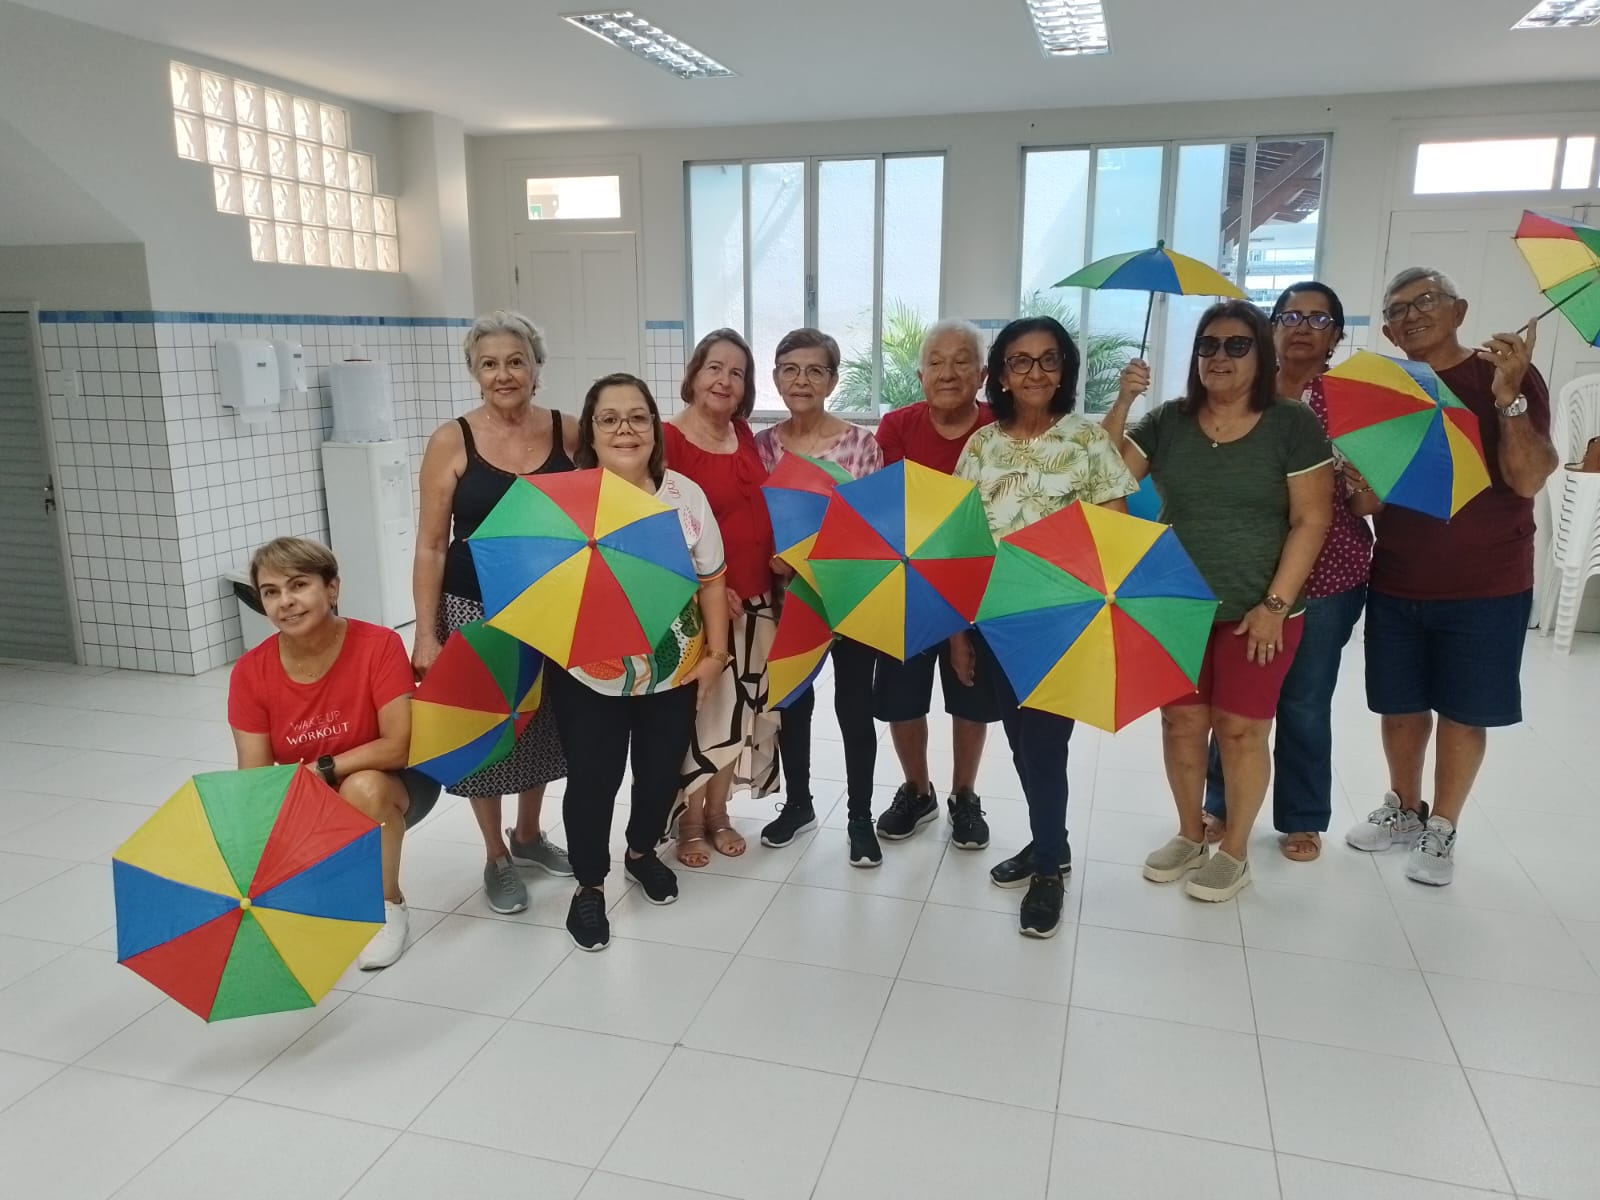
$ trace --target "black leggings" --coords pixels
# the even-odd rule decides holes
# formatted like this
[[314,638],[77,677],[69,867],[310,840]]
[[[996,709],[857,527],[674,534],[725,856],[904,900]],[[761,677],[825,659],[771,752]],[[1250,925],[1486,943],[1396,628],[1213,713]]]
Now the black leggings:
[[631,751],[632,791],[627,836],[628,849],[641,854],[651,852],[664,832],[694,729],[696,687],[691,684],[643,696],[629,697],[602,694],[552,665],[545,676],[567,765],[567,780],[563,800],[564,835],[577,883],[588,888],[602,886],[610,867],[609,839],[616,798]]
[[[849,819],[869,819],[872,814],[873,784],[878,734],[873,717],[873,681],[878,652],[850,639],[836,638],[832,647],[835,711],[845,751]],[[782,711],[779,745],[787,802],[810,801],[811,724],[815,706],[814,688],[810,686]]]

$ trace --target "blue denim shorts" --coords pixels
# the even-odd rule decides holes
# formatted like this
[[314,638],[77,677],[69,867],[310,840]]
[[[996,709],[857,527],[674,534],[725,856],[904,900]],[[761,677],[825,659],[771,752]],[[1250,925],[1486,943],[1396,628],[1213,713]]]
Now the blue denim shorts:
[[1532,602],[1532,591],[1491,598],[1416,601],[1370,592],[1365,619],[1366,689],[1369,709],[1384,716],[1431,712],[1463,725],[1483,728],[1513,725],[1522,721],[1520,671]]

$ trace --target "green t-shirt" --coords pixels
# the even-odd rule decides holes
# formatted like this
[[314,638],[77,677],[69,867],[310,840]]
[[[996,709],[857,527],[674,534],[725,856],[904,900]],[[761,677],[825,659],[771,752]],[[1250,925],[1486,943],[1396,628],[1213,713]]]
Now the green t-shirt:
[[[1183,411],[1178,400],[1161,405],[1126,432],[1128,437],[1147,460],[1161,503],[1160,520],[1170,525],[1220,602],[1217,621],[1238,621],[1267,595],[1289,532],[1289,478],[1317,469],[1333,460],[1329,442],[1311,408],[1299,402],[1278,397],[1249,433],[1233,442],[1214,445],[1195,416]],[[1291,612],[1303,609],[1303,597],[1296,597]]]

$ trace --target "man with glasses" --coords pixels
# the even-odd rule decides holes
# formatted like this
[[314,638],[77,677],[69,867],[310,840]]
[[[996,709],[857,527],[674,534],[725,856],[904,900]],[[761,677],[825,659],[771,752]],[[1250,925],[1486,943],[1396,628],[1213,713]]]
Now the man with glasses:
[[[928,714],[931,708],[934,668],[938,666],[945,708],[952,721],[953,762],[951,790],[947,805],[955,847],[973,850],[987,848],[991,834],[974,787],[989,724],[1001,719],[997,700],[980,677],[971,687],[963,684],[953,670],[947,643],[902,662],[880,660],[875,681],[875,716],[890,724],[891,737],[905,780],[876,824],[879,837],[891,841],[907,839],[938,815],[939,807],[928,764]],[[971,435],[995,419],[988,405],[976,399],[985,377],[983,338],[977,327],[963,320],[941,320],[928,329],[921,348],[918,376],[926,400],[885,414],[877,434],[885,466],[905,459],[951,475]],[[1017,877],[1025,883],[1032,870],[1028,864]]]
[[[1477,348],[1466,347],[1457,336],[1469,307],[1447,275],[1433,268],[1413,267],[1399,273],[1385,289],[1383,332],[1409,359],[1426,363],[1478,418],[1491,484],[1446,522],[1401,507],[1383,506],[1374,519],[1376,536],[1365,631],[1368,706],[1379,714],[1391,785],[1382,805],[1346,835],[1349,846],[1378,852],[1400,843],[1411,847],[1405,874],[1415,882],[1438,887],[1451,883],[1457,824],[1486,752],[1487,730],[1521,721],[1520,664],[1531,610],[1534,532],[1533,500],[1559,462],[1549,435],[1549,398],[1545,382],[1530,360],[1537,332],[1532,321],[1525,335],[1498,332]],[[1423,800],[1423,767],[1430,739],[1436,752],[1432,807]]]

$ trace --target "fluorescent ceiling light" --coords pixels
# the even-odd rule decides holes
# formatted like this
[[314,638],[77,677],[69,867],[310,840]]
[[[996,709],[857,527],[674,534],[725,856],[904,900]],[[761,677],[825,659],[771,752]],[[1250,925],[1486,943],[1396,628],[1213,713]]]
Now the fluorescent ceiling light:
[[1542,0],[1513,26],[1513,30],[1569,28],[1600,25],[1600,0]]
[[1044,52],[1049,58],[1106,53],[1110,50],[1103,0],[1025,0]]
[[692,46],[631,11],[614,10],[563,15],[564,20],[683,79],[730,77],[736,75],[733,71]]

